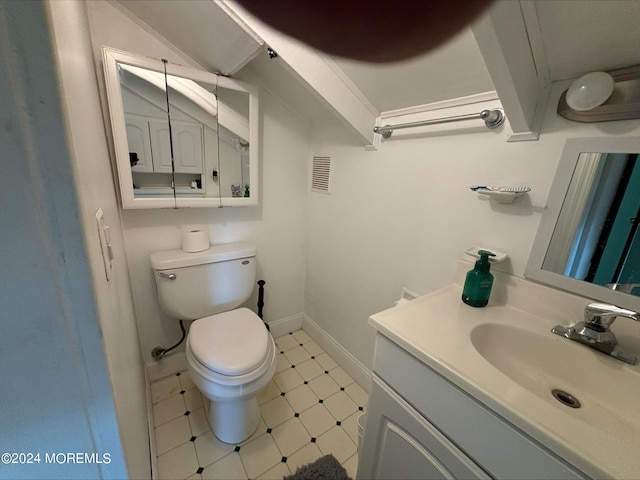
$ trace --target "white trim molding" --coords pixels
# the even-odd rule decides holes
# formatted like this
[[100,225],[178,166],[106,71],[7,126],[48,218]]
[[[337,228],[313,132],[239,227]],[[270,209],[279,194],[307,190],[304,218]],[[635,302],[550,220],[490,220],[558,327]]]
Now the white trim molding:
[[369,392],[371,388],[372,376],[372,372],[337,341],[332,337],[319,325],[313,320],[305,314],[303,314],[304,318],[302,329],[339,364],[363,389]]
[[299,313],[291,316],[276,320],[271,322],[267,322],[269,326],[269,330],[272,336],[275,338],[303,328],[303,313]]

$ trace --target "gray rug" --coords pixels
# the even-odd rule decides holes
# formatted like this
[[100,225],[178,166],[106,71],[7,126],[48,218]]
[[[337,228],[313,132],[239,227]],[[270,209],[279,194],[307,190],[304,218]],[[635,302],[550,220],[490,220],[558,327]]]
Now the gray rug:
[[283,480],[351,480],[346,471],[333,455],[329,454],[313,462],[298,468],[294,474],[284,477]]

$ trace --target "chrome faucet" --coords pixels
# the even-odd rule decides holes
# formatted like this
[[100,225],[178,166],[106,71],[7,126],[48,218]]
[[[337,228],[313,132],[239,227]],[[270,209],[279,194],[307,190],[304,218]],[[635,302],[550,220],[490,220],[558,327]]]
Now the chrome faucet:
[[629,364],[636,364],[636,357],[623,351],[617,344],[617,340],[610,328],[617,316],[624,317],[640,322],[640,315],[636,312],[612,305],[600,303],[592,303],[586,306],[584,314],[584,321],[578,323],[573,326],[567,327],[560,325],[555,326],[551,332],[578,342],[600,351]]

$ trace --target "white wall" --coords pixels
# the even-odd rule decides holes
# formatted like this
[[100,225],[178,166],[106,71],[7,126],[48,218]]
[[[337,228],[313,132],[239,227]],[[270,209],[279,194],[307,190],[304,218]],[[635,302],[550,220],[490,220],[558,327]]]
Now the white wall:
[[[181,337],[177,320],[169,318],[160,310],[149,263],[149,255],[155,251],[180,247],[182,230],[194,227],[209,229],[212,243],[226,243],[236,241],[252,241],[258,246],[258,278],[266,280],[264,314],[266,322],[277,320],[301,313],[303,309],[304,268],[303,229],[306,208],[307,160],[310,154],[310,130],[307,124],[263,91],[260,96],[260,152],[260,189],[260,206],[242,208],[122,211],[125,243],[142,354],[146,362],[152,364],[151,349],[158,345],[169,347]],[[106,45],[139,54],[165,58],[177,63],[195,65],[192,61],[153,32],[136,23],[113,4],[106,2],[87,2],[95,58],[100,58],[100,45]],[[257,298],[252,298],[247,305],[255,310]],[[184,350],[182,344],[175,352]]]
[[[85,2],[50,2],[48,6],[53,33],[52,37],[57,57],[69,145],[87,252],[87,260],[91,269],[91,278],[100,324],[122,441],[129,473],[132,478],[144,478],[150,476],[149,441],[145,379],[139,341],[135,321],[119,210],[110,163],[90,41]],[[95,216],[97,208],[103,209],[106,224],[110,227],[114,256],[110,282],[106,278]]]
[[[640,135],[640,121],[630,121],[601,124],[578,124],[559,118],[555,112],[559,95],[569,85],[559,85],[551,96],[539,142],[506,143],[509,133],[508,125],[491,132],[479,122],[465,122],[415,130],[396,131],[391,140],[383,141],[378,152],[365,152],[341,127],[314,130],[313,155],[331,155],[333,174],[332,195],[308,194],[305,312],[359,360],[370,367],[373,350],[373,329],[366,324],[370,314],[393,306],[403,285],[422,295],[452,282],[457,258],[464,258],[464,250],[477,244],[509,253],[510,260],[497,268],[522,277],[566,137],[607,135]],[[498,204],[468,190],[472,184],[530,185],[533,191],[510,205]],[[441,117],[475,112],[498,105],[494,102],[438,111],[435,115]]]
[[[194,227],[209,230],[212,243],[227,243],[237,241],[249,241],[257,244],[257,278],[266,280],[264,317],[267,322],[282,319],[303,311],[304,253],[303,249],[306,187],[306,160],[309,155],[309,130],[278,103],[264,93],[261,97],[261,197],[259,206],[242,208],[124,211],[123,215],[130,271],[143,352],[149,362],[151,349],[157,345],[168,347],[180,338],[179,321],[167,317],[160,309],[156,296],[154,280],[150,269],[149,256],[153,251],[180,248],[182,230]],[[256,296],[248,301],[248,306],[256,311]],[[176,351],[184,351],[182,345]]]
[[[144,471],[126,467],[116,411],[121,414],[121,405],[114,404],[114,395],[122,383],[116,380],[112,386],[109,379],[112,358],[107,351],[114,332],[103,321],[104,312],[93,296],[93,248],[85,242],[82,205],[74,188],[73,151],[69,148],[63,104],[57,81],[57,71],[46,8],[42,2],[1,2],[0,7],[0,93],[0,144],[3,171],[0,177],[0,261],[4,278],[0,285],[2,308],[0,315],[0,384],[0,450],[3,454],[0,478],[126,478],[127,474],[144,476]],[[59,463],[47,462],[47,455],[68,453],[95,455],[96,461],[79,464],[64,460]],[[4,462],[4,452],[33,453],[32,464]],[[119,345],[122,356],[128,358],[127,341]]]

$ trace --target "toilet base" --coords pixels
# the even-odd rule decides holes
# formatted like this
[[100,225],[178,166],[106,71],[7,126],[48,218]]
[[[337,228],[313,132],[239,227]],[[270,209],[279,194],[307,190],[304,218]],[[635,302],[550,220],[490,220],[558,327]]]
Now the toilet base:
[[257,429],[260,422],[261,414],[256,395],[252,396],[221,401],[212,401],[205,398],[206,407],[206,411],[212,431],[217,438],[224,443],[231,444],[237,444],[249,438]]

